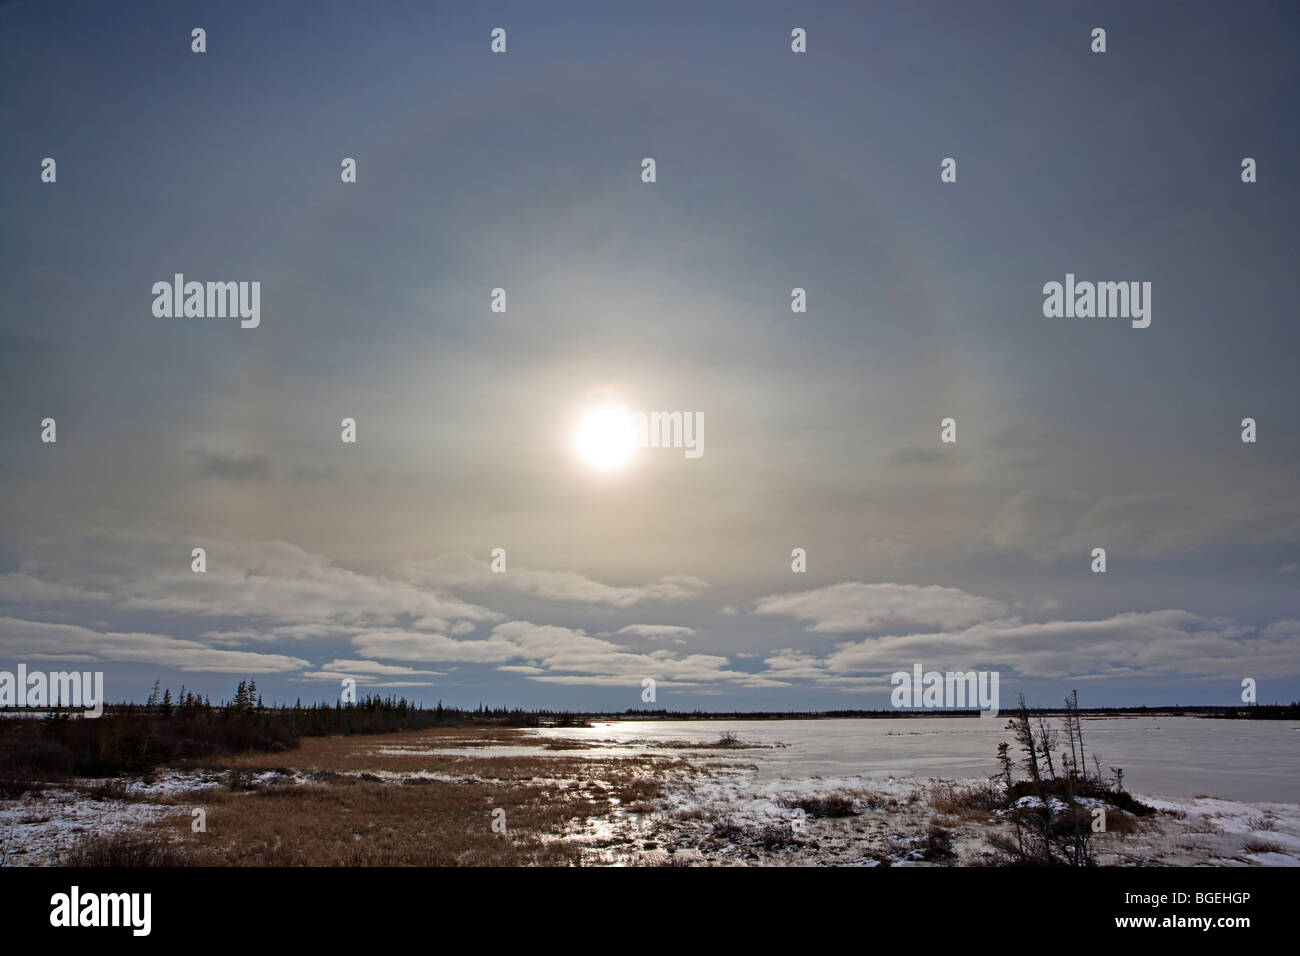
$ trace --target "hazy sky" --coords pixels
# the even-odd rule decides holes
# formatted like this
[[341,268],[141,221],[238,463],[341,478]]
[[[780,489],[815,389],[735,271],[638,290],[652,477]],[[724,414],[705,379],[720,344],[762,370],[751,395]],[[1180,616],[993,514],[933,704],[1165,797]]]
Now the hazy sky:
[[[266,698],[336,698],[341,674],[431,702],[584,708],[641,707],[642,678],[657,680],[659,707],[716,709],[884,707],[894,670],[998,669],[1003,697],[1053,705],[1073,686],[1086,704],[1235,702],[1248,676],[1265,702],[1300,697],[1300,455],[1295,302],[1300,13],[1294,4],[453,3],[80,4],[0,3],[0,667],[104,669],[109,698],[143,698],[156,677],[221,696],[252,675]],[[600,473],[574,454],[574,429],[593,406],[702,413],[704,455],[646,447],[626,467]],[[151,288],[181,272],[190,281],[260,281],[260,326],[229,318],[155,317]],[[1151,282],[1151,320],[1044,317],[1044,283],[1081,280]],[[1107,53],[1090,52],[1092,28],[1107,29]],[[1258,183],[1241,182],[1242,157],[1257,160]],[[207,573],[191,572],[191,548],[207,549]],[[957,183],[939,182],[944,157],[957,159]],[[489,51],[492,28],[507,30],[507,53]],[[207,53],[191,53],[191,28],[206,29]],[[808,53],[790,51],[792,28],[806,29]],[[791,312],[792,288],[807,289],[807,313]],[[342,418],[357,420],[357,443],[340,441]],[[1242,418],[1257,420],[1258,442],[1241,442]],[[507,572],[489,570],[492,548],[507,550]],[[342,158],[357,160],[357,182],[341,183]],[[939,441],[943,418],[956,419],[957,442]],[[41,442],[43,418],[57,420],[57,443]],[[1095,547],[1107,549],[1107,573],[1090,571]],[[642,158],[656,159],[657,182],[641,182]],[[790,570],[795,547],[807,549],[807,573]],[[43,158],[57,160],[57,182],[41,182]],[[495,287],[507,290],[507,312],[489,310]]]

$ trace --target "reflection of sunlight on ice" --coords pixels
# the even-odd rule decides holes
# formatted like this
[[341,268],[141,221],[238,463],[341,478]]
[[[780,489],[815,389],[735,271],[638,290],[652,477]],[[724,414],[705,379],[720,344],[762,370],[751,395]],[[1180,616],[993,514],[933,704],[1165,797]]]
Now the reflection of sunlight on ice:
[[[598,754],[623,753],[615,748],[628,747],[637,753],[660,752],[654,745],[679,740],[707,746],[729,731],[757,749],[738,749],[732,755],[756,766],[761,777],[772,779],[822,776],[985,777],[997,772],[996,747],[1009,737],[1003,721],[972,718],[898,717],[877,719],[652,721],[601,722],[587,728],[530,728],[530,736],[549,740],[566,739],[599,746]],[[1295,729],[1289,722],[1225,720],[1163,716],[1152,718],[1084,718],[1083,727],[1090,756],[1095,753],[1106,766],[1123,767],[1129,790],[1188,798],[1205,793],[1234,800],[1300,802],[1300,762],[1295,761]]]
[[[655,812],[637,816],[617,808],[607,816],[574,823],[562,837],[580,843],[588,863],[642,863],[923,865],[916,846],[937,815],[924,793],[935,779],[983,785],[995,767],[997,744],[1008,735],[1001,723],[976,719],[911,718],[805,721],[628,721],[601,723],[588,728],[537,728],[529,736],[558,744],[567,739],[588,749],[564,752],[593,758],[633,755],[676,755],[691,767],[665,774],[666,791]],[[1289,728],[1187,718],[1161,718],[1159,722],[1118,719],[1084,719],[1085,735],[1105,764],[1125,767],[1128,782],[1159,783],[1168,797],[1147,797],[1155,787],[1130,786],[1136,796],[1172,813],[1128,836],[1101,840],[1100,857],[1107,863],[1300,865],[1300,805],[1192,798],[1208,786],[1203,767],[1214,759],[1215,780],[1263,799],[1300,793],[1300,772],[1281,755],[1289,750]],[[965,862],[990,849],[991,821],[945,818],[942,825],[953,828]],[[851,817],[814,819],[791,807],[801,798],[852,795],[857,810]],[[721,749],[715,746],[724,732],[738,735],[742,747]],[[1272,830],[1248,832],[1266,813]],[[1241,748],[1243,731],[1256,739],[1251,747]]]

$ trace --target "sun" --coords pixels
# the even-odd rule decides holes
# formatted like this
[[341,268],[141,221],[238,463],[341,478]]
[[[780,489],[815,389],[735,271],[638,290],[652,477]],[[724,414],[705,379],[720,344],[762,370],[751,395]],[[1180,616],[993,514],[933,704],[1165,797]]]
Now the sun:
[[606,406],[590,411],[580,422],[576,434],[576,445],[579,455],[586,463],[599,470],[605,471],[617,469],[628,462],[636,448],[636,434],[625,406]]

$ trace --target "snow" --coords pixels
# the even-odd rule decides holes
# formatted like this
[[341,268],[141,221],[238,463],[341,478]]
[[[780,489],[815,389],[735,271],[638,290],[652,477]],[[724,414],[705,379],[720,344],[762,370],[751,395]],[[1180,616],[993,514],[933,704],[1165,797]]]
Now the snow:
[[[188,807],[149,801],[216,785],[196,774],[166,773],[147,783],[137,780],[125,786],[132,799],[100,798],[83,791],[53,786],[40,793],[29,791],[16,800],[0,801],[0,840],[10,865],[56,865],[62,856],[80,839],[132,831],[174,817],[183,817],[177,825],[188,825],[190,815]],[[93,786],[104,782],[82,780],[73,784]]]
[[[547,728],[530,731],[525,743],[468,747],[453,738],[447,747],[385,745],[376,754],[437,755],[450,753],[487,759],[521,756],[588,758],[672,756],[686,761],[657,772],[666,792],[652,812],[635,813],[620,807],[553,837],[577,842],[592,863],[691,861],[718,864],[930,865],[921,852],[928,829],[939,825],[950,833],[960,863],[973,863],[990,849],[989,836],[1007,826],[1005,812],[943,814],[931,804],[933,785],[985,787],[996,768],[995,745],[1006,735],[984,721],[916,718],[900,727],[898,721],[622,722],[589,728]],[[1163,718],[1159,721],[1084,721],[1085,739],[1101,753],[1103,766],[1125,766],[1127,782],[1162,780],[1167,787],[1130,787],[1135,798],[1159,811],[1154,817],[1132,818],[1136,832],[1099,834],[1094,841],[1101,863],[1119,865],[1299,866],[1300,862],[1300,804],[1288,801],[1298,794],[1291,727],[1241,727],[1242,722]],[[0,801],[0,846],[7,847],[10,863],[52,865],[78,838],[134,830],[173,817],[186,826],[190,808],[183,795],[226,786],[225,773],[168,770],[121,783],[126,799],[96,781],[80,781]],[[451,783],[476,778],[463,774],[373,769],[346,773],[397,785],[412,779]],[[830,795],[853,800],[854,816],[814,818],[792,804]],[[323,781],[318,773],[264,770],[251,778],[259,787],[304,785]],[[1234,751],[1227,768],[1237,774],[1230,793],[1206,796],[1225,768],[1204,769],[1227,748]],[[1159,740],[1163,759],[1154,770],[1138,761],[1150,755],[1141,741]],[[576,785],[570,777],[536,777],[527,782],[559,789]],[[741,748],[711,747],[726,730],[740,736]],[[1106,806],[1108,815],[1124,812],[1091,798],[1078,799],[1084,807]],[[1017,806],[1040,807],[1038,797],[1024,796]],[[1064,811],[1065,802],[1053,797],[1052,810]]]

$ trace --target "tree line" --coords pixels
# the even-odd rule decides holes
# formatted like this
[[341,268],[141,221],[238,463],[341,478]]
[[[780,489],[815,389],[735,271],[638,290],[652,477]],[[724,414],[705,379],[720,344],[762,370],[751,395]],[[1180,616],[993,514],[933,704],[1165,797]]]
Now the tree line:
[[588,721],[570,712],[484,707],[472,710],[444,706],[428,707],[405,697],[366,695],[354,702],[265,704],[254,680],[241,680],[232,699],[216,702],[183,687],[177,695],[157,682],[145,703],[124,702],[106,706],[102,716],[91,720],[70,711],[54,711],[40,718],[0,720],[0,777],[19,778],[39,774],[46,779],[70,776],[103,777],[146,772],[159,765],[210,758],[229,753],[253,750],[277,752],[298,747],[301,737],[358,734],[378,734],[470,723],[491,723],[504,726],[584,726]]

